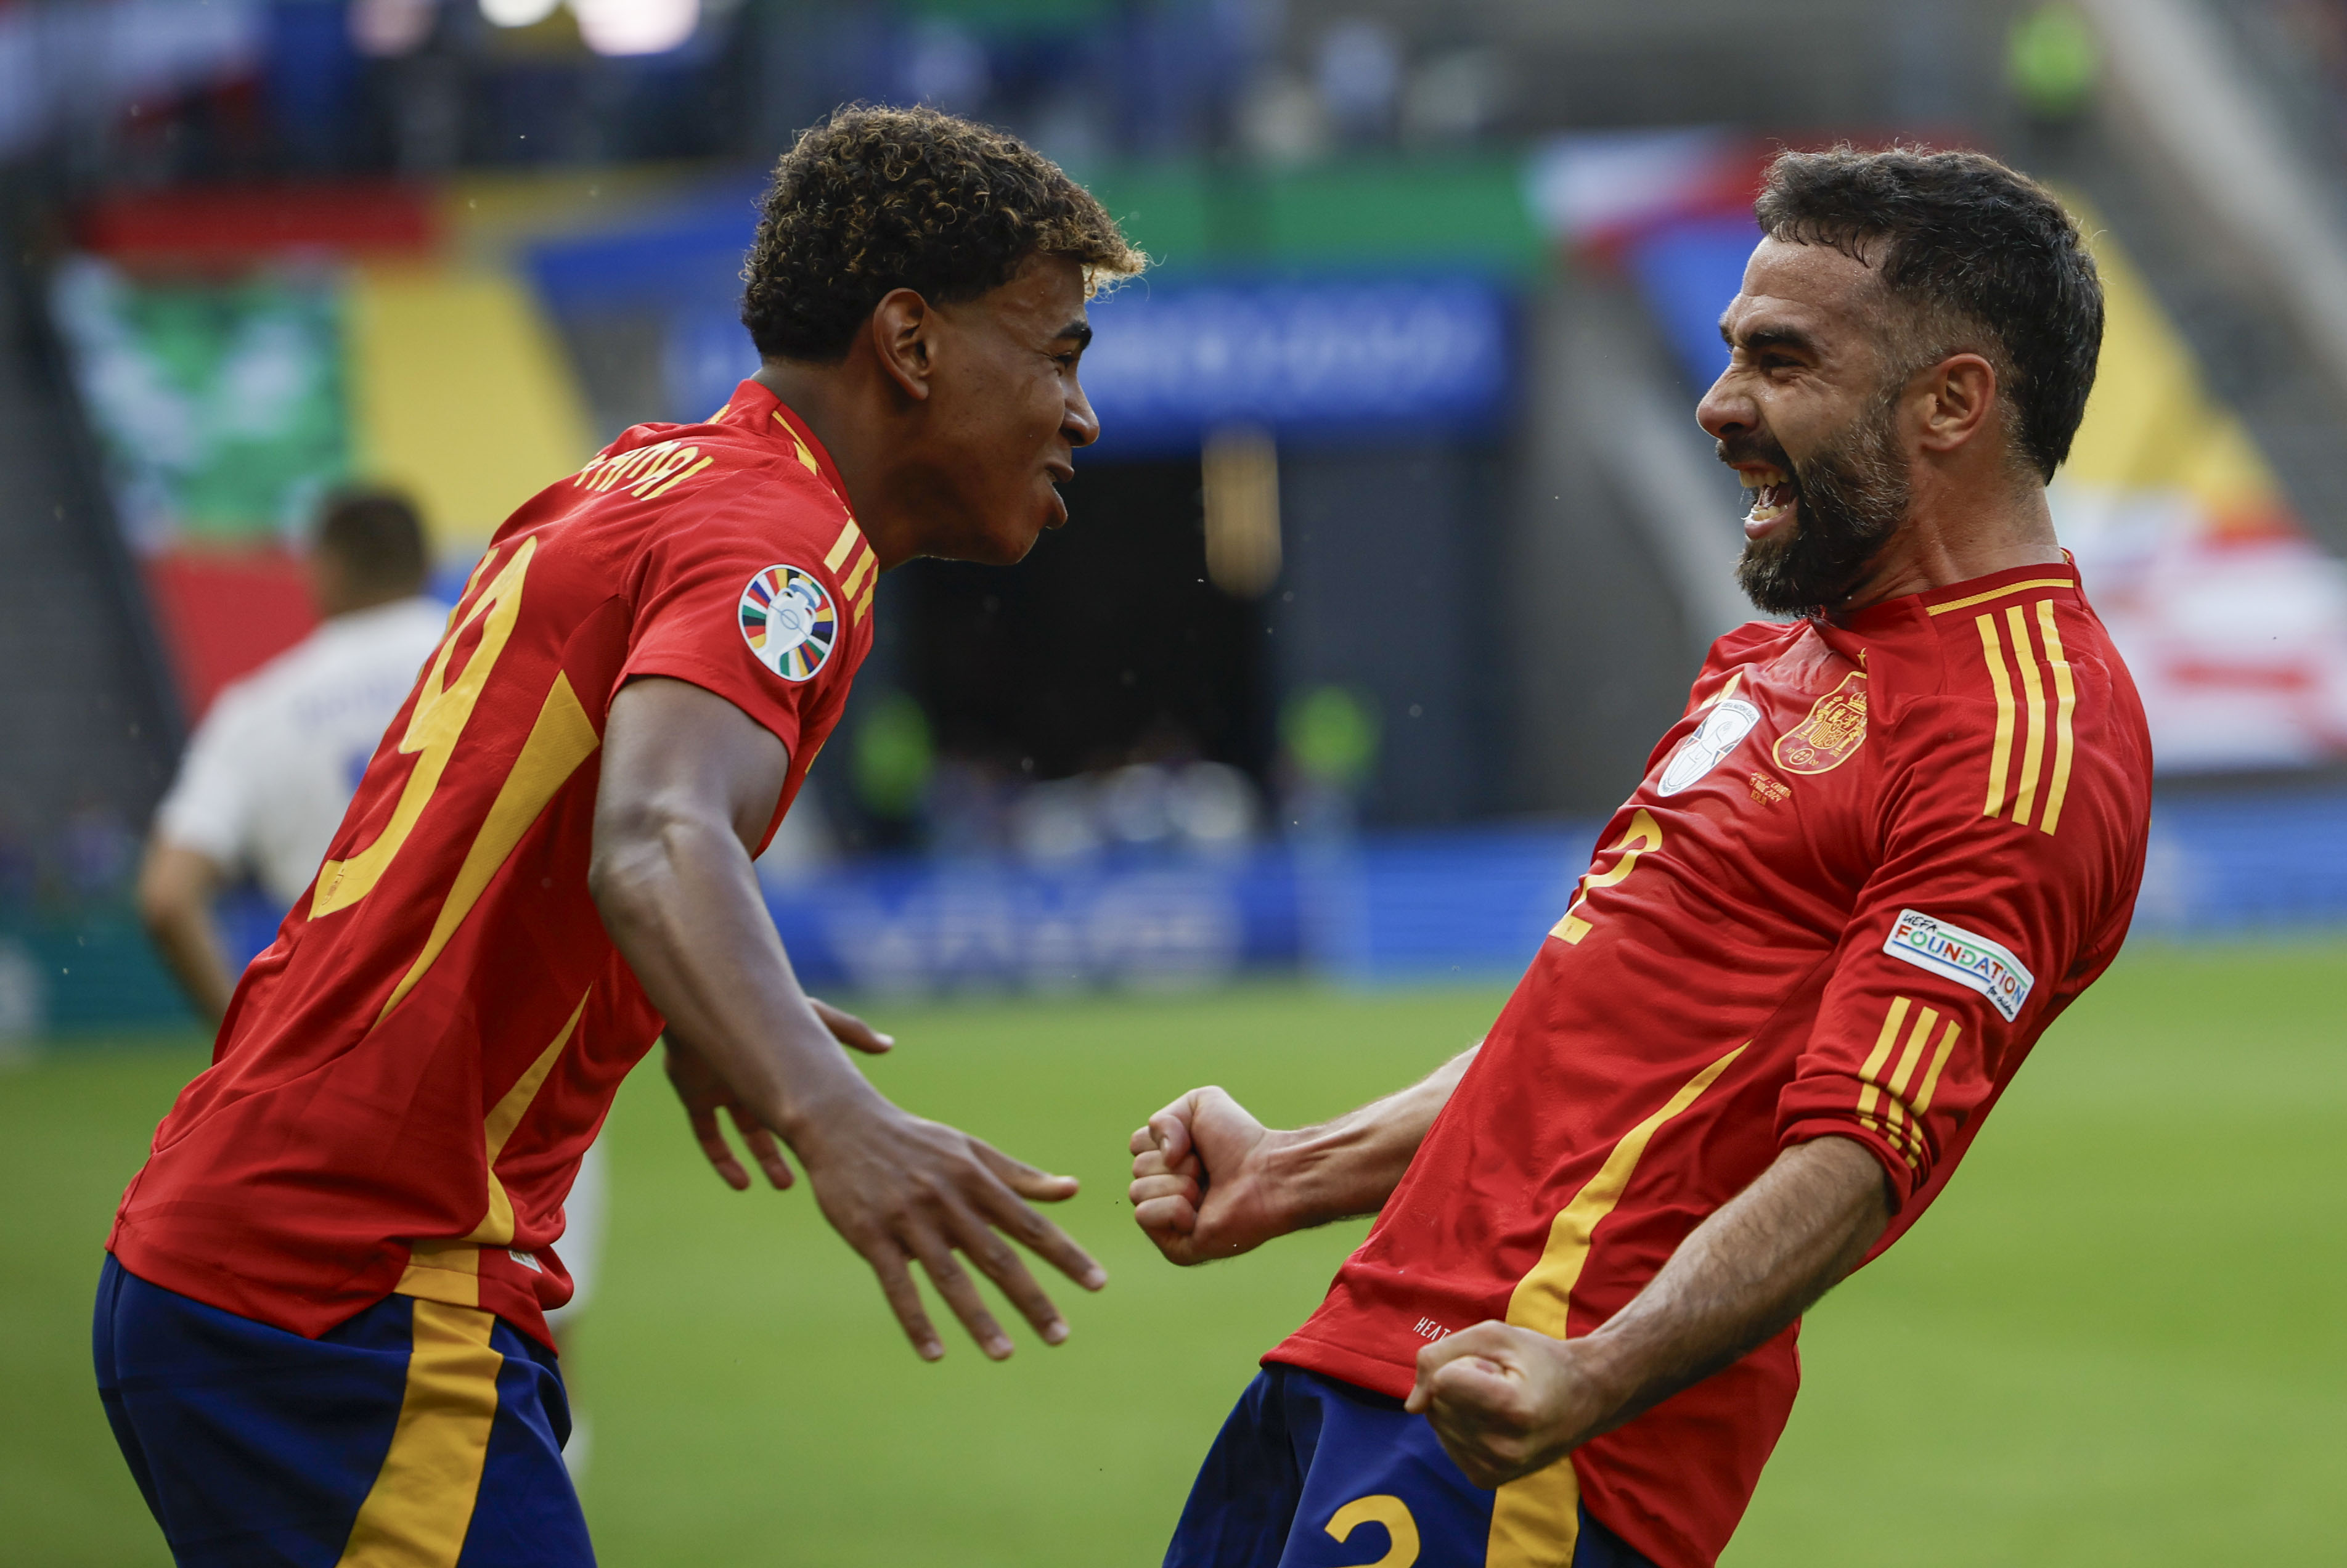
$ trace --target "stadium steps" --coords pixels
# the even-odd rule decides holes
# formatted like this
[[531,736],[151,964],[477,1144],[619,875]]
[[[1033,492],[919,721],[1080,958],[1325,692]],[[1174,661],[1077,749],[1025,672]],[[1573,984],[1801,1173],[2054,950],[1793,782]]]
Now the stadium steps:
[[[2025,166],[2084,195],[2127,249],[2200,363],[2212,394],[2240,415],[2278,474],[2309,530],[2337,554],[2347,548],[2347,193],[2326,159],[2299,140],[2287,118],[2271,111],[2286,87],[2212,8],[2188,0],[2098,0],[2084,8],[2103,28],[2108,62],[2101,110],[2083,123],[2038,134],[2023,150]],[[2191,46],[2182,61],[2147,45],[2168,36],[2145,23],[2161,19]]]
[[71,829],[138,834],[169,777],[183,730],[144,593],[115,519],[48,313],[39,249],[41,206],[22,186],[0,188],[0,845],[46,854],[72,843]]

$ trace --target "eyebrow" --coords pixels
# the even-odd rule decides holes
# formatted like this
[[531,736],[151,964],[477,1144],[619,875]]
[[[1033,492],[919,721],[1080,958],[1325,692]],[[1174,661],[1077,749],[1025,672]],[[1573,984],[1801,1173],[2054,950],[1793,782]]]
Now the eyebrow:
[[1717,324],[1722,342],[1732,349],[1741,346],[1750,352],[1782,347],[1814,355],[1818,353],[1816,342],[1809,334],[1795,327],[1780,325],[1764,328],[1746,333],[1740,341],[1731,331],[1727,316],[1723,316]]

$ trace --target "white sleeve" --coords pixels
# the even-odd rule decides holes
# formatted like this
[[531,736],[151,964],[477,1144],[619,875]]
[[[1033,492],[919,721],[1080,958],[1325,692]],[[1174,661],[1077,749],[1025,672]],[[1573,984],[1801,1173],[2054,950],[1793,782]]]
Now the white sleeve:
[[157,810],[155,826],[158,836],[201,853],[231,876],[247,866],[251,841],[252,797],[241,732],[250,728],[239,692],[225,692],[198,727],[187,748],[173,784]]

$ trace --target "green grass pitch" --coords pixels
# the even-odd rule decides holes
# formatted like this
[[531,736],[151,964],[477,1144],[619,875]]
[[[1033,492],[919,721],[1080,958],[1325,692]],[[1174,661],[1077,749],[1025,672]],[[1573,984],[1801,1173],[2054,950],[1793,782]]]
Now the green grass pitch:
[[[586,1504],[606,1564],[933,1564],[1088,1568],[1155,1563],[1196,1461],[1261,1350],[1307,1313],[1360,1226],[1338,1226],[1188,1274],[1157,1264],[1122,1205],[1124,1136],[1154,1106],[1194,1082],[1224,1081],[1275,1122],[1324,1115],[1401,1081],[1473,1038],[1501,999],[1495,989],[1349,997],[1281,986],[1209,996],[871,1007],[903,1044],[870,1071],[891,1095],[1086,1181],[1063,1219],[1112,1272],[1102,1296],[1062,1290],[1074,1337],[990,1366],[962,1338],[931,1368],[905,1348],[863,1266],[825,1231],[805,1191],[732,1194],[703,1167],[656,1071],[637,1074],[612,1118],[615,1183],[607,1278],[569,1368],[594,1444]],[[2142,947],[2047,1038],[1942,1204],[1907,1242],[1813,1312],[1804,1339],[1809,1386],[1727,1564],[2335,1563],[2347,1533],[2347,946],[2198,952]],[[200,1059],[185,1040],[143,1050],[72,1050],[0,1075],[0,1559],[50,1568],[163,1563],[160,1542],[112,1448],[89,1383],[86,1322],[107,1214],[170,1096]]]

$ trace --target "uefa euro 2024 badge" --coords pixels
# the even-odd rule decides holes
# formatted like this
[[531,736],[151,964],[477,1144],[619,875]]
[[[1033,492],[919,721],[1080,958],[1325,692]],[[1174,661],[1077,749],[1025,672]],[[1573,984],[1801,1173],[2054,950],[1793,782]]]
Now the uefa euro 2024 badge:
[[784,681],[800,683],[813,678],[825,664],[838,638],[839,618],[831,592],[810,572],[791,565],[778,563],[753,576],[739,600],[739,621],[747,644],[762,664]]
[[1703,778],[1737,748],[1758,724],[1761,715],[1757,706],[1738,697],[1727,697],[1709,706],[1696,730],[1683,740],[1668,759],[1655,785],[1656,794],[1666,797],[1679,793]]

